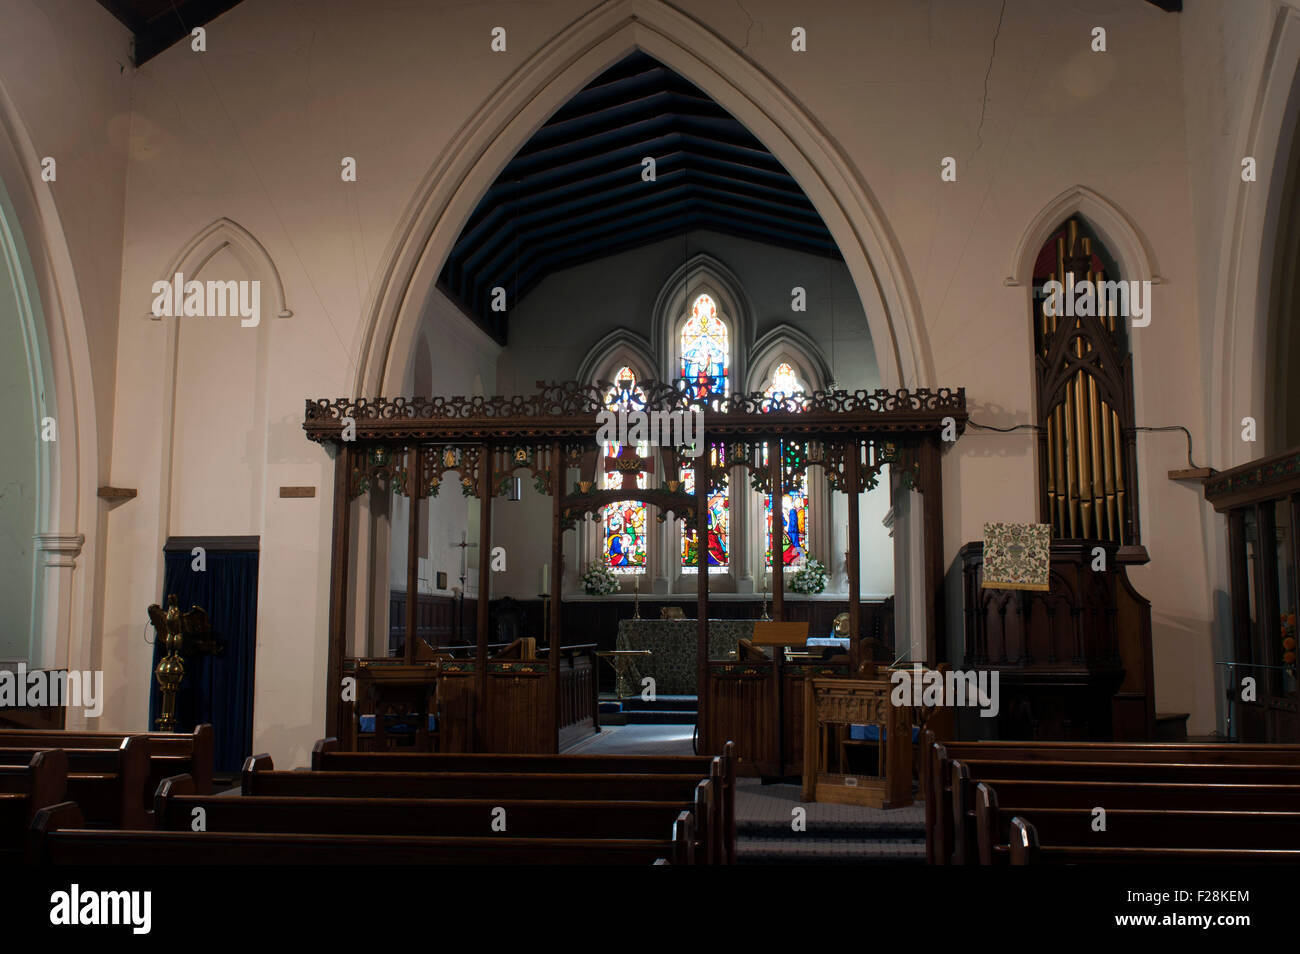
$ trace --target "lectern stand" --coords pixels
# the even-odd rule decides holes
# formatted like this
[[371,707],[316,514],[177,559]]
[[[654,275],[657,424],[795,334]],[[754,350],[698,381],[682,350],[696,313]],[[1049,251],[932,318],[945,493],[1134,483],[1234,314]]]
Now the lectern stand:
[[[884,808],[899,808],[912,804],[912,772],[911,707],[893,705],[890,697],[893,687],[888,678],[853,679],[831,678],[810,678],[805,681],[805,726],[803,799]],[[845,765],[839,765],[840,773],[828,773],[831,726],[863,725],[876,727],[880,746],[879,776],[844,775]]]

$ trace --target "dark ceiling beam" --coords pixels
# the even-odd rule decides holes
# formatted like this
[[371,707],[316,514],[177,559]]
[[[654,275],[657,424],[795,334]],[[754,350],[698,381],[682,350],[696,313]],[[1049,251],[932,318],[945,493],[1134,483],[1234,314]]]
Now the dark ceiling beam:
[[[820,256],[838,256],[837,246],[829,236],[824,239],[789,227],[788,223],[765,215],[760,211],[717,199],[706,192],[682,189],[670,202],[651,206],[634,214],[613,215],[586,228],[566,233],[566,243],[559,245],[538,240],[520,244],[527,251],[517,257],[507,256],[478,271],[482,282],[469,297],[471,301],[484,297],[488,288],[498,285],[505,287],[518,276],[524,276],[537,268],[557,269],[570,267],[567,257],[570,248],[588,244],[594,247],[608,246],[652,223],[686,214],[708,216],[709,220],[727,224],[733,233],[757,242],[780,245]],[[632,244],[646,244],[648,240],[639,240]]]
[[565,200],[530,202],[531,210],[525,213],[520,205],[501,207],[457,242],[457,255],[447,262],[452,271],[481,269],[486,258],[503,246],[515,244],[524,232],[537,239],[536,225],[550,226],[552,231],[571,232],[580,224],[583,208],[603,209],[603,214],[617,214],[623,209],[644,202],[662,201],[681,185],[691,183],[703,186],[720,196],[729,196],[757,207],[788,216],[794,225],[801,225],[820,235],[826,235],[824,225],[814,207],[802,194],[796,197],[757,185],[746,179],[708,174],[692,167],[687,156],[684,168],[670,168],[660,173],[655,184],[645,183],[625,175],[602,177],[622,184],[614,187],[596,188]]
[[100,4],[128,28],[132,32],[134,39],[132,58],[134,65],[138,67],[182,39],[190,36],[193,28],[204,25],[236,6],[242,0],[174,0],[161,7],[155,3],[142,3],[137,0],[99,0]]
[[784,232],[801,237],[811,244],[833,246],[833,240],[814,212],[799,221],[786,214],[773,214],[770,204],[736,192],[726,192],[690,181],[689,170],[684,170],[680,184],[664,190],[643,190],[638,198],[615,204],[593,204],[593,211],[580,215],[564,217],[547,217],[537,220],[529,227],[520,227],[511,232],[509,242],[496,241],[476,251],[464,264],[465,270],[487,276],[500,276],[508,262],[528,260],[536,251],[558,241],[571,242],[587,232],[619,228],[645,208],[662,208],[686,198],[691,201],[709,202],[747,215],[752,222],[765,226],[764,231]]
[[[749,130],[694,85],[644,53],[634,51],[561,106],[514,157],[480,199],[444,263],[439,285],[503,339],[510,322],[488,308],[492,287],[506,287],[511,314],[525,296],[554,271],[698,230],[733,235],[751,241],[838,260],[838,248],[811,201],[781,164]],[[650,184],[641,179],[643,159],[655,158],[657,179]]]
[[649,142],[642,142],[575,163],[569,163],[523,178],[497,181],[485,194],[465,227],[471,231],[498,206],[515,200],[526,202],[543,193],[555,194],[571,187],[583,188],[592,182],[614,176],[624,176],[641,182],[642,161],[647,154],[656,158],[656,173],[687,155],[694,162],[710,166],[715,172],[732,174],[735,178],[756,178],[774,187],[786,187],[792,195],[803,195],[787,174],[766,154],[702,138],[674,134]]
[[545,124],[519,152],[516,157],[527,156],[556,142],[564,142],[582,139],[595,133],[620,128],[625,125],[630,117],[642,118],[664,114],[709,116],[721,120],[726,120],[739,127],[745,136],[749,135],[737,121],[719,111],[715,103],[702,97],[692,97],[676,91],[662,90],[632,104],[620,103],[562,121],[552,121]]
[[[571,268],[661,241],[671,237],[697,231],[709,231],[729,235],[745,240],[755,241],[753,234],[714,217],[691,213],[675,223],[669,223],[655,234],[641,235],[617,241],[602,241],[570,255],[563,264],[563,268]],[[777,236],[762,240],[763,244],[816,255],[833,260],[841,260],[837,247],[829,253],[815,251],[800,244],[786,241]],[[513,293],[515,302],[522,300],[550,274],[560,269],[548,266],[533,280],[521,275],[520,283]]]

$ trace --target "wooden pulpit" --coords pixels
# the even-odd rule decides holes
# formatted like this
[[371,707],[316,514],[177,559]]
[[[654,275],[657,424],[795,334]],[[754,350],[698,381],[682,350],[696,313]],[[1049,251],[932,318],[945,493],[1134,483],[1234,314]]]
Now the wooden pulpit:
[[[862,805],[879,808],[899,808],[912,804],[912,711],[909,705],[895,706],[890,699],[893,688],[886,669],[883,676],[865,679],[811,678],[805,680],[804,717],[805,732],[803,786],[803,800]],[[830,742],[834,726],[875,726],[880,752],[877,776],[847,774],[842,763],[838,772],[829,772]]]

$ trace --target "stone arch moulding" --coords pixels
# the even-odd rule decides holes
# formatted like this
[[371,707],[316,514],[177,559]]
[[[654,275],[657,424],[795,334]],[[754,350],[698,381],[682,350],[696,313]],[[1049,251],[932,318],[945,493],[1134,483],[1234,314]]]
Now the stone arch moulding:
[[658,367],[653,348],[643,337],[627,329],[617,329],[602,337],[588,352],[579,365],[576,374],[576,380],[581,384],[588,384],[605,375],[617,359],[625,358],[642,377],[653,377],[657,373]]
[[921,323],[917,294],[895,236],[859,173],[828,133],[780,85],[725,40],[686,13],[658,0],[610,0],[576,19],[502,82],[483,105],[473,113],[427,172],[387,248],[359,333],[356,395],[378,395],[392,386],[401,357],[412,344],[421,315],[436,286],[437,276],[462,227],[496,175],[549,116],[595,76],[638,48],[698,85],[765,144],[801,186],[825,221],[855,282],[879,356],[884,387],[935,386],[933,360]]
[[653,306],[651,322],[651,340],[660,357],[659,373],[664,381],[672,382],[678,377],[677,354],[677,332],[679,323],[688,314],[694,295],[707,292],[715,299],[723,318],[727,322],[731,346],[731,362],[730,377],[731,382],[744,382],[747,371],[747,359],[753,332],[752,310],[742,284],[736,275],[721,261],[706,253],[697,253],[676,269],[662,286]]
[[1137,227],[1117,206],[1096,192],[1082,185],[1076,185],[1064,191],[1040,211],[1023,234],[1012,259],[1010,272],[1003,285],[1014,287],[1031,287],[1033,266],[1043,245],[1066,219],[1075,214],[1081,215],[1095,229],[1108,251],[1116,257],[1123,271],[1122,278],[1126,280],[1149,280],[1154,285],[1163,283],[1164,279],[1159,276],[1153,252]]
[[1280,4],[1259,45],[1262,51],[1255,73],[1259,78],[1248,109],[1242,109],[1234,156],[1256,158],[1258,182],[1244,183],[1237,169],[1231,170],[1232,190],[1225,216],[1213,317],[1213,346],[1207,361],[1210,396],[1209,459],[1223,469],[1242,463],[1261,453],[1259,446],[1239,440],[1242,417],[1268,414],[1265,391],[1270,290],[1290,146],[1300,126],[1300,11]]
[[[51,190],[41,180],[41,158],[6,89],[0,82],[0,179],[5,183],[30,262],[41,307],[49,365],[45,392],[58,417],[57,450],[46,466],[49,483],[39,518],[41,531],[34,547],[46,568],[42,644],[31,647],[34,665],[96,670],[101,649],[90,634],[98,632],[93,575],[98,566],[101,543],[98,528],[99,435],[88,334],[72,257]],[[70,720],[69,728],[80,727]]]
[[[282,281],[273,260],[263,245],[246,229],[231,219],[222,217],[215,220],[192,237],[175,255],[159,280],[170,281],[178,272],[189,278],[197,275],[208,261],[222,249],[228,248],[254,279],[258,280],[270,291],[272,308],[278,318],[289,318],[293,313],[287,307]],[[151,312],[148,317],[158,319]]]
[[831,366],[814,340],[800,329],[787,323],[782,323],[764,334],[753,346],[749,363],[748,391],[763,390],[764,379],[772,364],[784,353],[788,353],[800,364],[806,365],[802,370],[808,377],[807,386],[814,390],[826,387],[834,378]]

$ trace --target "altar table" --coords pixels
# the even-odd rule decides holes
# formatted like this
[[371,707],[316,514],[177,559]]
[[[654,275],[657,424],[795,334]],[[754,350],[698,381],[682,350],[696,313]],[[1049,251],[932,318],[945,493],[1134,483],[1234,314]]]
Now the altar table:
[[[697,650],[698,620],[626,619],[619,622],[616,646],[617,650],[648,650],[652,655],[628,660],[620,674],[618,693],[621,697],[635,696],[641,692],[643,677],[654,677],[656,695],[697,695]],[[735,659],[739,639],[752,637],[755,620],[709,619],[708,655],[710,659],[721,660]]]

